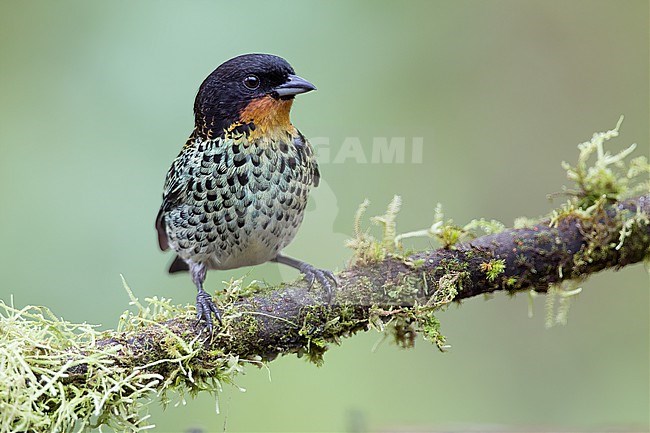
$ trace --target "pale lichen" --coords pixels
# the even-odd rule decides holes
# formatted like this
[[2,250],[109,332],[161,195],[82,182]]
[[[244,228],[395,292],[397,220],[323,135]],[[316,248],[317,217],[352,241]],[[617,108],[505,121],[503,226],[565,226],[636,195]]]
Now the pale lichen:
[[383,232],[381,242],[384,249],[388,252],[393,252],[395,244],[395,239],[397,235],[396,222],[396,218],[401,208],[401,196],[395,195],[389,204],[385,214],[381,216],[376,216],[371,218],[371,221],[381,227]]
[[[392,335],[394,343],[405,348],[412,346],[418,333],[442,350],[447,348],[444,337],[440,332],[440,324],[434,313],[452,302],[461,287],[462,282],[467,276],[467,272],[450,262],[442,271],[443,275],[430,283],[436,286],[431,288],[425,273],[420,277],[409,276],[397,281],[391,281],[382,288],[383,299],[377,299],[378,304],[369,306],[368,326],[377,330]],[[423,260],[411,260],[405,252],[402,242],[407,239],[421,236],[438,238],[444,243],[448,241],[457,241],[456,232],[459,236],[464,232],[462,227],[455,228],[452,221],[445,221],[439,204],[436,208],[434,223],[429,229],[401,234],[396,230],[396,218],[401,206],[400,196],[394,196],[384,215],[369,219],[381,228],[381,240],[377,240],[368,230],[363,230],[361,220],[369,202],[364,201],[357,212],[354,223],[354,237],[346,244],[355,251],[354,264],[367,264],[391,257],[400,260],[406,265],[415,270],[424,264]],[[468,230],[481,229],[489,233],[501,230],[503,226],[494,221],[476,220],[469,225]],[[421,304],[416,301],[422,293],[432,293],[427,301]],[[384,305],[385,302],[399,302],[399,305]],[[320,363],[321,359],[317,357],[316,362]],[[403,303],[412,303],[405,307]]]
[[[561,166],[566,170],[567,178],[576,184],[579,190],[565,189],[565,192],[574,197],[573,201],[580,209],[587,209],[600,200],[606,200],[610,202],[620,200],[632,194],[650,191],[650,180],[638,181],[641,176],[650,174],[650,167],[645,157],[637,157],[627,165],[624,160],[635,150],[636,143],[617,153],[611,154],[604,149],[604,143],[619,135],[619,130],[623,120],[622,115],[613,130],[595,133],[590,140],[578,145],[579,155],[577,164],[573,166],[564,161]],[[630,187],[632,181],[637,181]],[[589,162],[593,159],[593,163]]]
[[[580,286],[581,282],[577,280],[568,280],[558,284],[553,284],[547,289],[545,307],[545,324],[546,328],[550,328],[558,324],[563,325],[567,324],[569,308],[572,300],[583,291]],[[529,308],[529,317],[532,317],[532,305]],[[557,300],[557,309],[556,307]]]
[[[115,360],[120,348],[116,346],[98,348],[94,343],[103,336],[95,327],[87,324],[73,324],[58,318],[45,307],[27,307],[18,309],[0,302],[0,331],[2,338],[0,345],[0,431],[7,432],[27,431],[34,432],[57,432],[80,431],[90,427],[102,425],[118,430],[140,431],[153,427],[149,424],[146,405],[158,395],[163,377],[158,374],[116,366]],[[88,370],[85,380],[79,383],[69,380],[70,371],[83,365]]]
[[[549,225],[556,228],[562,221],[576,219],[580,221],[581,231],[586,242],[582,249],[573,255],[573,278],[548,286],[546,304],[546,327],[566,323],[571,299],[581,291],[579,286],[586,276],[581,273],[592,263],[610,255],[612,250],[619,251],[621,258],[625,258],[626,240],[638,230],[636,238],[642,240],[648,235],[643,235],[645,229],[650,223],[650,217],[639,209],[632,214],[628,211],[620,210],[610,205],[636,194],[650,192],[650,165],[644,156],[634,158],[628,162],[626,158],[635,150],[636,144],[631,145],[619,152],[612,154],[604,149],[605,143],[618,135],[623,119],[622,115],[614,129],[594,134],[591,140],[578,145],[579,153],[578,161],[575,167],[563,161],[562,166],[566,171],[568,179],[575,182],[577,189],[563,188],[571,198],[559,208],[552,213]],[[562,267],[558,270],[562,279]],[[555,308],[556,298],[558,302],[557,312]]]
[[426,237],[436,239],[443,248],[450,248],[457,244],[458,242],[471,239],[477,236],[479,230],[486,234],[494,234],[503,231],[505,228],[504,224],[496,220],[474,219],[462,227],[455,224],[452,219],[445,220],[442,205],[437,203],[434,213],[434,220],[431,226],[428,228],[400,234],[395,237],[395,244],[400,246],[402,241],[409,238]]
[[[116,331],[99,332],[94,325],[73,324],[57,317],[45,307],[30,306],[19,309],[0,302],[0,431],[61,432],[83,431],[92,428],[108,427],[117,431],[140,431],[152,428],[146,406],[153,401],[160,401],[166,405],[171,401],[169,391],[174,391],[174,397],[184,402],[186,393],[209,392],[216,395],[223,383],[234,383],[234,377],[243,372],[243,365],[247,363],[260,363],[259,359],[244,359],[218,352],[206,353],[200,334],[178,335],[165,326],[167,320],[194,316],[193,308],[173,305],[165,298],[147,298],[144,303],[139,301],[128,286],[123,284],[135,309],[121,314]],[[159,348],[148,355],[146,363],[130,364],[131,355],[119,341],[127,341],[144,328],[154,329]],[[100,341],[114,341],[114,344],[96,344]]]

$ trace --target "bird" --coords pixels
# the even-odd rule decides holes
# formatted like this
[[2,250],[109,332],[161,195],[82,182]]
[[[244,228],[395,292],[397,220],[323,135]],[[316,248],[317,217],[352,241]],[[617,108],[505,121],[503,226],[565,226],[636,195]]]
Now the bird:
[[162,201],[155,223],[161,251],[172,250],[177,253],[169,268],[169,273],[188,271],[197,290],[196,301],[197,319],[213,331],[213,314],[222,326],[221,312],[204,288],[207,270],[226,270],[272,262],[287,265],[301,271],[310,287],[317,281],[325,291],[326,300],[330,301],[338,281],[333,273],[284,254],[283,250],[295,237],[303,219],[310,189],[319,185],[320,173],[314,150],[303,134],[291,123],[290,112],[295,96],[317,89],[313,84],[297,75],[291,65],[281,57],[269,54],[245,54],[232,58],[219,66],[201,83],[194,102],[194,129],[167,172],[163,188]]

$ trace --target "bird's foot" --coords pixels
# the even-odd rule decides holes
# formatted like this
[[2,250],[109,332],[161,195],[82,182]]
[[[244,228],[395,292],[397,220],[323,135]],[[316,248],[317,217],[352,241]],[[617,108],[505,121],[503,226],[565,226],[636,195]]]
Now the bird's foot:
[[212,315],[214,314],[219,324],[222,325],[222,322],[220,312],[218,308],[208,293],[202,289],[200,289],[196,298],[196,303],[197,317],[199,322],[203,321],[205,326],[211,334],[213,330],[213,324]]
[[331,271],[317,268],[307,263],[302,263],[299,269],[310,287],[312,287],[315,281],[318,281],[325,290],[326,294],[327,302],[331,302],[334,290],[338,285],[338,281],[335,276]]

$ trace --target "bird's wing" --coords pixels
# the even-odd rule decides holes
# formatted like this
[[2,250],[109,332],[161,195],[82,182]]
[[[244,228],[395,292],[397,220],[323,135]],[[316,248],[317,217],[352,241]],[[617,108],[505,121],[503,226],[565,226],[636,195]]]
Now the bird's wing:
[[160,249],[164,251],[168,250],[169,246],[166,228],[165,215],[179,204],[183,202],[187,192],[188,178],[183,169],[187,156],[187,151],[180,154],[173,162],[167,174],[163,191],[162,203],[157,216],[155,224],[158,236],[158,241]]
[[315,158],[312,161],[312,184],[316,187],[319,185],[320,181],[320,173],[318,165]]
[[319,186],[320,178],[320,173],[317,161],[314,155],[314,150],[309,142],[299,130],[296,129],[297,135],[294,139],[294,145],[297,151],[298,160],[300,164],[305,166],[310,176],[310,183],[315,187]]

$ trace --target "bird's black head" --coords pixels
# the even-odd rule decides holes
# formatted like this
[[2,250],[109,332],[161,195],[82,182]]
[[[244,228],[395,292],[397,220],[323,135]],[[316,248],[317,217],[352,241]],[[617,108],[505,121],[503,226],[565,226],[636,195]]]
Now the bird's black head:
[[228,60],[216,69],[204,80],[197,94],[194,106],[196,129],[200,135],[213,138],[237,128],[248,133],[255,131],[263,133],[275,128],[290,128],[289,112],[294,96],[316,89],[311,83],[297,76],[287,61],[277,56],[266,54],[246,54]]

